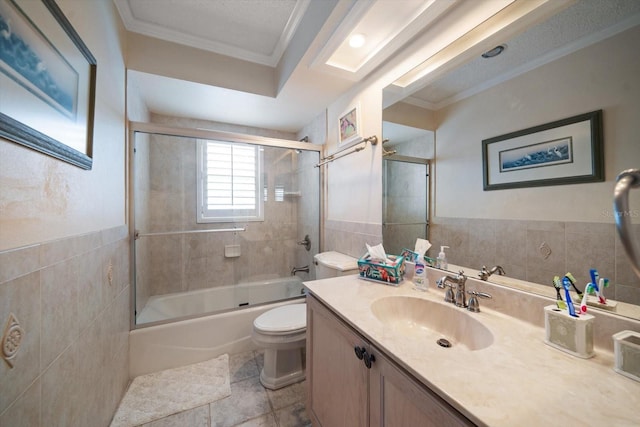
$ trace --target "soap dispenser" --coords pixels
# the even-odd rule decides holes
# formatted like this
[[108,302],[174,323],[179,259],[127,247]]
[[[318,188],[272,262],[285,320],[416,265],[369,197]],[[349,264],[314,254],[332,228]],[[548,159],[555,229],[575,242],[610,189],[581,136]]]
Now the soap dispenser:
[[447,246],[441,246],[440,249],[436,262],[436,267],[440,269],[446,270],[448,268],[448,264],[444,250],[446,248],[450,248]]

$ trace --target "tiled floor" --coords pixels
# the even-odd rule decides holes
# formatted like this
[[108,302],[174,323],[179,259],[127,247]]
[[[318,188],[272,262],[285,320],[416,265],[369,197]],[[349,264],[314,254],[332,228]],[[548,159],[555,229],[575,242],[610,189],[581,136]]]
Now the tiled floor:
[[251,351],[230,356],[229,361],[231,396],[221,400],[143,425],[147,427],[307,427],[311,425],[305,409],[306,389],[306,381],[291,385],[275,391],[266,389],[260,384],[259,375],[263,361],[263,354],[259,351]]

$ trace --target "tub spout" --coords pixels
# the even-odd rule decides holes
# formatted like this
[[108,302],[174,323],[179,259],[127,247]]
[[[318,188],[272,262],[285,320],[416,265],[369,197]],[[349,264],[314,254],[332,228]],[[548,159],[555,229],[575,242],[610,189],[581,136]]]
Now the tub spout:
[[309,273],[309,265],[302,267],[293,267],[291,271],[291,275],[294,276],[295,276],[296,273],[301,271],[304,272]]
[[505,271],[504,270],[501,266],[497,265],[488,270],[487,270],[486,266],[483,266],[481,271],[478,274],[481,280],[482,280],[486,281],[492,274],[496,273],[499,275],[505,275]]

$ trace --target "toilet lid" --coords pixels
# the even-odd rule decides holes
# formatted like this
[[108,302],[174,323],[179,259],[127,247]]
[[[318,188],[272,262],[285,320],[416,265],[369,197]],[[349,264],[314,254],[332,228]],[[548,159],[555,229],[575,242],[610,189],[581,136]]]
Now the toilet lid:
[[347,271],[354,270],[358,269],[357,259],[348,255],[333,251],[317,253],[314,257],[315,261],[330,268],[332,268],[342,272]]
[[269,332],[288,332],[306,328],[306,303],[300,304],[293,304],[281,306],[268,311],[257,317],[254,321],[254,327],[262,331]]

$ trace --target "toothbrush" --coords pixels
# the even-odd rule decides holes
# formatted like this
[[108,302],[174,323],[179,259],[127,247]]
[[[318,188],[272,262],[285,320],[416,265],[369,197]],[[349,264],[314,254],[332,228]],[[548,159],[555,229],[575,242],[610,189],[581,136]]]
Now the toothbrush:
[[560,277],[558,276],[554,276],[553,280],[553,284],[556,290],[557,295],[557,299],[556,304],[559,309],[566,309],[566,305],[564,301],[562,299],[561,293],[562,285],[560,281]]
[[606,299],[604,296],[604,289],[608,287],[609,287],[609,279],[607,278],[601,278],[600,281],[599,285],[601,296],[605,299],[605,303],[606,303]]
[[578,317],[576,314],[570,294],[569,289],[572,284],[571,280],[566,276],[562,278],[562,283],[565,290],[565,295],[566,303],[569,315],[573,317]]
[[583,292],[578,289],[575,284],[576,282],[576,280],[574,276],[569,272],[567,272],[565,276],[567,278],[568,278],[571,285],[574,289],[578,295],[578,297],[582,297],[583,293]]
[[590,273],[592,281],[591,284],[601,304],[606,304],[606,300],[600,290],[599,284],[599,282],[602,287],[604,283],[601,278],[600,280],[598,272],[596,269],[590,269]]
[[580,308],[581,313],[586,313],[587,311],[587,302],[588,294],[592,292],[593,288],[590,282],[586,287],[585,290],[581,303]]

